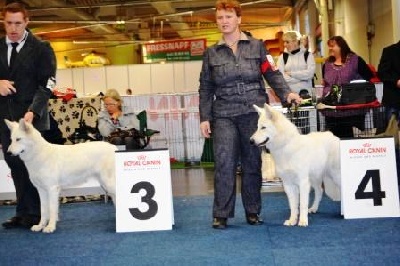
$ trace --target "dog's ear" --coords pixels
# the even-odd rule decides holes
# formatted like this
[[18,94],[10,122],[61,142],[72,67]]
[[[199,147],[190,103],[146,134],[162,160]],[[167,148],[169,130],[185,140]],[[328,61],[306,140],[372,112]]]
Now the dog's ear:
[[10,130],[14,127],[18,125],[18,123],[11,121],[7,119],[4,119],[5,122],[7,126]]
[[263,109],[254,104],[253,105],[254,109],[258,112],[259,115],[263,113],[264,112]]
[[26,122],[22,117],[19,121],[19,125],[20,129],[28,133],[32,128],[33,127],[31,123]]
[[271,119],[273,115],[273,110],[274,112],[273,108],[268,104],[266,103],[264,104],[264,108],[263,110],[266,116],[270,119]]

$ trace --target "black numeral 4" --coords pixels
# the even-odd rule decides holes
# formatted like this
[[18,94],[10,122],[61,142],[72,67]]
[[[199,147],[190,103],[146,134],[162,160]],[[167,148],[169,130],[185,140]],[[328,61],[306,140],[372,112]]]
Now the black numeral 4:
[[[373,199],[374,205],[375,206],[382,206],[382,198],[386,198],[385,192],[381,190],[380,174],[379,169],[375,169],[373,170],[367,170],[365,175],[358,186],[357,190],[355,193],[355,199]],[[372,183],[372,192],[365,192],[366,187],[369,181],[370,179]]]

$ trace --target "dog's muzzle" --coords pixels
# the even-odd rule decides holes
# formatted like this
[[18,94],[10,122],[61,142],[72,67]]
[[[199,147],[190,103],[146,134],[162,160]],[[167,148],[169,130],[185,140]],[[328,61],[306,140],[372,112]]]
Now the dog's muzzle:
[[265,138],[267,139],[262,142],[258,144],[255,143],[254,139],[251,138],[250,140],[250,144],[255,145],[259,146],[257,147],[263,146],[267,145],[266,144],[269,140],[269,138]]
[[12,156],[18,156],[23,153],[24,153],[24,150],[22,150],[17,154],[14,153],[9,151],[9,150],[6,152]]
[[269,140],[269,138],[266,138],[266,140],[257,145],[260,146],[265,146],[266,144]]

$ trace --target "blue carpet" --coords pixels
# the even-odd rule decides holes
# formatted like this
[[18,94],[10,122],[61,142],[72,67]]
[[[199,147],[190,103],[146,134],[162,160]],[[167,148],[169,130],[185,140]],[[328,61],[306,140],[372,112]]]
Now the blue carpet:
[[[390,218],[344,220],[340,215],[340,203],[324,198],[320,206],[320,212],[310,216],[308,228],[282,226],[289,213],[286,196],[282,193],[263,193],[263,216],[266,223],[261,226],[249,226],[245,221],[239,194],[236,205],[236,217],[228,220],[229,226],[226,230],[216,230],[211,228],[211,215],[212,197],[207,196],[187,197],[174,197],[175,224],[174,229],[170,231],[127,233],[115,233],[115,213],[112,203],[96,202],[61,204],[60,215],[57,231],[53,234],[34,233],[24,229],[0,230],[0,265],[322,265],[400,265],[400,218]],[[0,222],[14,214],[15,206],[0,206]]]

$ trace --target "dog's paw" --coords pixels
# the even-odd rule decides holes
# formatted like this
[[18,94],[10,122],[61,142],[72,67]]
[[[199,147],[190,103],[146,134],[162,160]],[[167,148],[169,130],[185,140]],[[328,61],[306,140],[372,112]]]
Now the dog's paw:
[[308,212],[311,213],[316,213],[318,210],[318,208],[314,208],[313,207],[309,208]]
[[285,227],[286,226],[295,226],[297,224],[297,220],[291,219],[287,220],[284,222]]
[[31,227],[31,231],[36,232],[43,231],[41,230],[45,227],[43,225],[39,224],[38,225],[34,225]]
[[300,219],[298,225],[299,226],[303,227],[307,227],[308,225],[308,219]]
[[43,230],[43,233],[53,233],[56,229],[56,227],[55,226],[51,226],[50,225],[46,226]]

